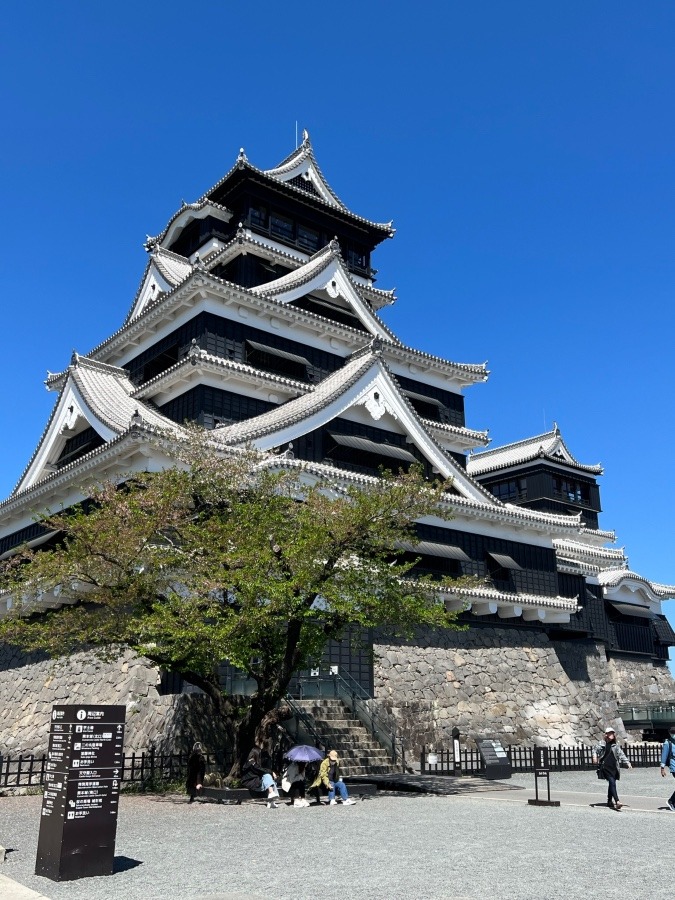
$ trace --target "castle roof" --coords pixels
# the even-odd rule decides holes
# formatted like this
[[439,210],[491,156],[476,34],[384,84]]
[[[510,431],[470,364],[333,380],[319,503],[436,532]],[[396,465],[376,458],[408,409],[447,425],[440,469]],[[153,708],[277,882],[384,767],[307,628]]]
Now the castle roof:
[[55,471],[55,463],[67,440],[85,427],[92,427],[108,443],[131,428],[135,419],[141,418],[151,427],[163,430],[176,430],[176,425],[151,406],[131,397],[134,387],[124,369],[98,362],[74,353],[68,368],[58,375],[51,375],[48,379],[49,387],[60,390],[54,408],[36,449],[14,490],[12,496],[25,490]]
[[541,458],[594,475],[602,475],[603,469],[601,465],[589,465],[578,462],[569,451],[561,435],[559,428],[556,424],[551,431],[513,443],[471,454],[468,459],[467,468],[474,475],[481,475],[498,470],[520,465]]
[[304,131],[302,145],[294,151],[275,167],[264,170],[250,164],[242,147],[234,166],[200,198],[200,202],[208,200],[239,171],[248,171],[279,185],[283,185],[306,202],[317,203],[325,207],[333,208],[349,218],[382,233],[382,237],[392,237],[395,232],[392,222],[384,223],[377,223],[355,214],[348,209],[328,183],[317,163],[308,133]]

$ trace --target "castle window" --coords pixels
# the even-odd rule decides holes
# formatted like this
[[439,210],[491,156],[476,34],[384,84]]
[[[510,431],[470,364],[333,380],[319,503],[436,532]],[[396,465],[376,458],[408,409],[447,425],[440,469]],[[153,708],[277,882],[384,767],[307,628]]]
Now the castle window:
[[297,242],[300,247],[314,252],[319,249],[319,232],[300,223],[297,224]]
[[499,499],[503,502],[507,502],[511,500],[524,499],[527,495],[525,479],[513,479],[511,480],[490,485],[489,486],[490,491]]
[[294,239],[294,225],[293,220],[276,212],[272,212],[270,216],[270,230],[272,235],[279,237],[283,239],[293,241]]
[[249,214],[249,220],[251,225],[255,227],[267,228],[267,210],[265,206],[261,205],[252,205]]
[[572,503],[582,503],[586,504],[590,503],[590,492],[588,484],[565,478],[554,477],[554,496]]

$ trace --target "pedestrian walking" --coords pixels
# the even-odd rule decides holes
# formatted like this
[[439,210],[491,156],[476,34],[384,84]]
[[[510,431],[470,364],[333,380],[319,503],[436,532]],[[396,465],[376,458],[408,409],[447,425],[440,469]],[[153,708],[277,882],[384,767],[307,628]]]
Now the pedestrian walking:
[[[668,770],[675,778],[675,725],[671,725],[666,739],[663,744],[661,756],[661,776],[666,778]],[[667,801],[667,804],[670,810],[675,811],[675,792],[675,790]]]
[[616,735],[613,728],[607,727],[604,733],[604,744],[600,744],[595,747],[593,753],[593,762],[598,768],[598,776],[608,781],[607,806],[620,811],[624,804],[619,801],[616,783],[620,778],[620,767],[632,768],[631,764],[619,746],[616,742]]
[[262,750],[257,747],[253,747],[250,752],[242,770],[241,785],[254,793],[267,795],[267,809],[278,809],[276,801],[279,797],[276,781],[277,774],[262,765]]
[[205,775],[206,761],[201,742],[195,742],[189,757],[187,767],[186,790],[189,796],[189,803],[193,802],[198,792],[201,791]]
[[320,766],[318,775],[312,784],[310,789],[316,789],[320,790],[323,787],[328,790],[328,801],[329,805],[336,805],[336,793],[339,794],[341,801],[343,805],[352,805],[356,802],[348,796],[348,792],[340,773],[338,754],[335,750],[331,750],[327,754]]

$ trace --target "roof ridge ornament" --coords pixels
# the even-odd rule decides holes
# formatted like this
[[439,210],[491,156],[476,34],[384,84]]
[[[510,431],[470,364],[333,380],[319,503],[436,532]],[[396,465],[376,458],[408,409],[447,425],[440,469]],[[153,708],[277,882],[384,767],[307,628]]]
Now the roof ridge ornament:
[[243,147],[241,147],[237,159],[237,165],[240,169],[243,168],[248,161],[245,151]]
[[311,147],[311,144],[308,130],[303,128],[302,135],[302,146],[307,148]]

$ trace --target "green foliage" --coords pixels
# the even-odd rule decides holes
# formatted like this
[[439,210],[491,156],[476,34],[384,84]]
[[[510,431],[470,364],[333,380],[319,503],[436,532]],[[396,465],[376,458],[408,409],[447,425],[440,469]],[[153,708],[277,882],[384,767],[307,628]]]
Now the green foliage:
[[[124,645],[215,693],[218,662],[226,659],[255,678],[268,707],[283,694],[293,671],[319,656],[328,638],[339,638],[347,626],[385,626],[401,634],[410,634],[417,626],[456,627],[453,617],[438,599],[438,582],[407,577],[411,566],[391,549],[398,541],[414,539],[414,521],[428,514],[448,518],[443,485],[426,483],[418,470],[396,476],[389,474],[357,488],[310,478],[302,467],[282,469],[279,461],[252,451],[223,456],[211,445],[209,434],[195,429],[172,469],[129,477],[125,484],[104,483],[91,493],[94,504],[46,516],[42,524],[62,536],[59,546],[36,552],[26,548],[1,567],[0,586],[13,596],[13,614],[0,621],[0,639],[57,656],[92,647],[109,653]],[[53,595],[63,606],[44,613],[42,603]]]

